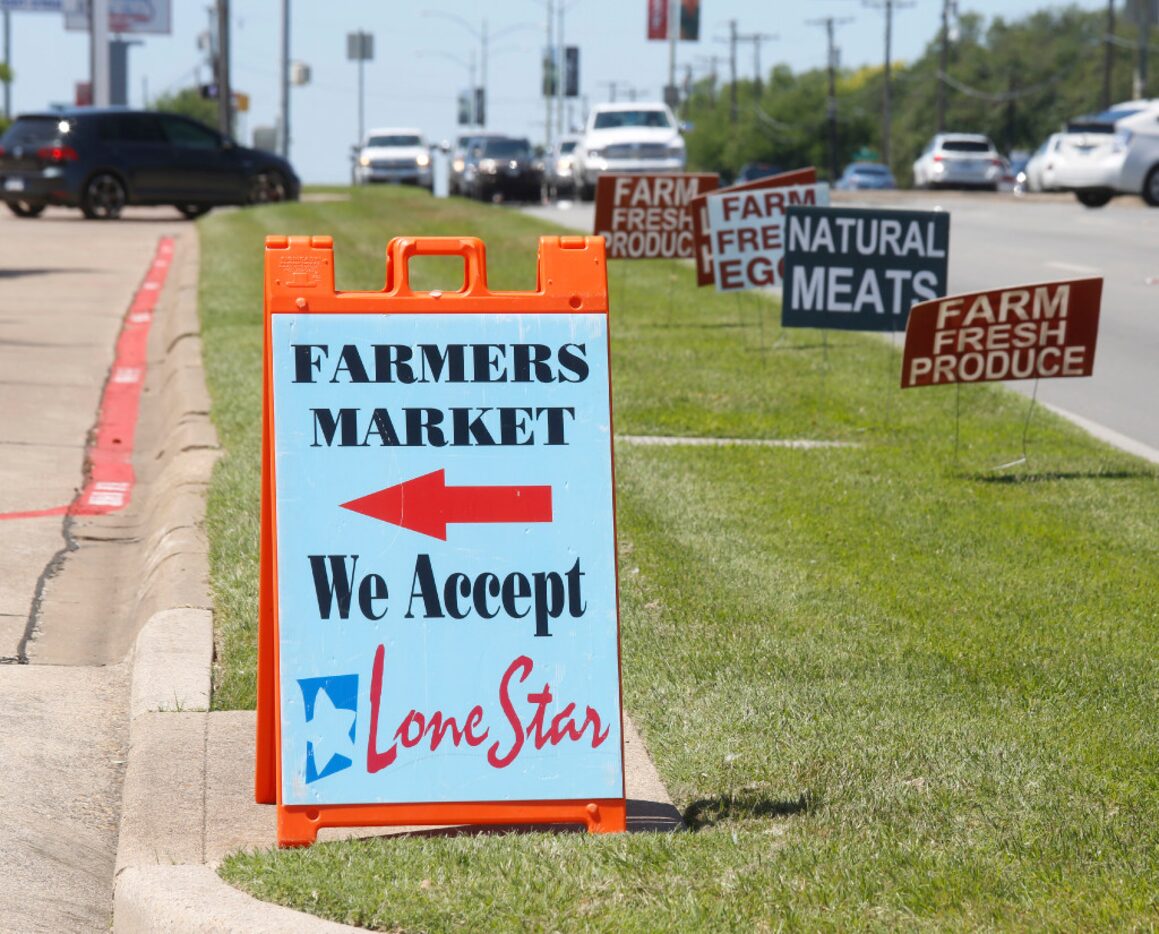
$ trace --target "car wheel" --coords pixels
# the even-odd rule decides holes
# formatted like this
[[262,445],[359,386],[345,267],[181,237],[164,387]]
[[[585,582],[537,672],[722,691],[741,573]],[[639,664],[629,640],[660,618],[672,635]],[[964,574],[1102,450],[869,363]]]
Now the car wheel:
[[279,202],[286,200],[286,182],[279,172],[271,170],[259,172],[250,179],[248,203],[253,204],[261,204]]
[[1149,171],[1144,182],[1142,192],[1142,197],[1146,204],[1152,207],[1159,207],[1159,165],[1156,165]]
[[39,216],[46,208],[46,203],[20,200],[16,201],[8,201],[7,205],[11,212],[18,217],[27,218],[33,218]]
[[1105,190],[1080,190],[1075,192],[1075,196],[1080,203],[1089,208],[1097,208],[1105,206],[1112,199],[1112,193]]
[[211,205],[189,203],[191,204],[178,204],[174,205],[177,211],[183,215],[186,219],[193,220],[208,213],[212,207]]
[[127,200],[127,192],[124,184],[114,173],[102,172],[93,176],[85,185],[81,199],[81,208],[85,217],[90,219],[107,220],[119,218]]

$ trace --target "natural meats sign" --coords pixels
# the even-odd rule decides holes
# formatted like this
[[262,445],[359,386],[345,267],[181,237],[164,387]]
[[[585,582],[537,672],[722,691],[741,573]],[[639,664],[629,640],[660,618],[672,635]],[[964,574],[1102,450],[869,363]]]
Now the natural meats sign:
[[695,254],[690,203],[693,198],[718,188],[719,177],[712,173],[601,176],[597,182],[594,233],[605,238],[608,258],[690,258]]
[[912,308],[906,334],[901,387],[1022,379],[1090,376],[1093,370],[1103,279],[1098,277],[1055,282],[952,296],[916,305]]
[[781,285],[784,250],[784,225],[786,212],[791,206],[828,205],[829,188],[827,184],[812,184],[739,191],[724,190],[709,195],[706,200],[717,291],[750,289]]
[[945,212],[874,210],[847,208],[791,207],[786,217],[785,262],[782,325],[786,327],[812,327],[885,332],[904,331],[911,306],[918,301],[933,299],[946,293],[949,231],[949,215]]

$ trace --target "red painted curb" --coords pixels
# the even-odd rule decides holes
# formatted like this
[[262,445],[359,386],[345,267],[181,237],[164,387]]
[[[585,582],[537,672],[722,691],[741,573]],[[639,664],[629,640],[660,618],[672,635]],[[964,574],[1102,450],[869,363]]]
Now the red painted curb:
[[147,359],[147,342],[158,298],[165,282],[173,259],[174,242],[171,237],[160,239],[153,261],[126,314],[117,342],[114,362],[100,401],[98,421],[85,457],[86,484],[70,504],[44,509],[0,514],[0,521],[60,515],[102,515],[122,509],[130,502],[135,479],[132,463],[132,456]]

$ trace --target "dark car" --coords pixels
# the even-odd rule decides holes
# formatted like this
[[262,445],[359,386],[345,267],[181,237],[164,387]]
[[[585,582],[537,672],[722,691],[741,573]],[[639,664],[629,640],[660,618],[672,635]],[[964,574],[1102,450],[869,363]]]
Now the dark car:
[[536,159],[527,138],[500,137],[474,140],[467,155],[461,183],[464,194],[486,201],[494,200],[497,196],[504,199],[539,201],[541,194],[543,174],[541,161]]
[[784,171],[780,166],[766,162],[751,162],[742,166],[733,183],[741,184],[780,174]]
[[49,205],[79,207],[87,218],[110,219],[118,217],[126,205],[172,205],[187,218],[197,217],[217,205],[246,204],[298,199],[301,183],[288,162],[271,153],[243,147],[201,123],[176,114],[112,109],[79,108],[20,115],[0,139],[0,195],[12,212],[21,217],[36,217]]
[[847,166],[841,176],[833,186],[839,190],[891,190],[896,188],[896,182],[889,168],[883,164],[871,162],[854,162]]

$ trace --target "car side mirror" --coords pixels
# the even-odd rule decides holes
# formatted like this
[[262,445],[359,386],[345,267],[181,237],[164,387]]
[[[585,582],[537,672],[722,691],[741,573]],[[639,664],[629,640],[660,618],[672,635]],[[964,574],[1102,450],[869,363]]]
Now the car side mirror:
[[678,127],[679,132],[683,134],[691,132],[694,128],[693,124],[689,122],[681,122]]

